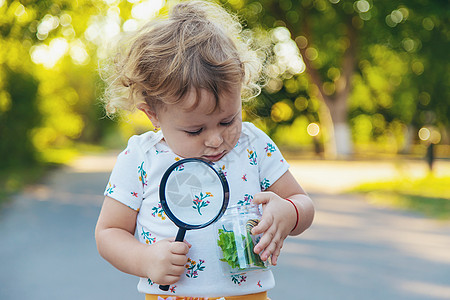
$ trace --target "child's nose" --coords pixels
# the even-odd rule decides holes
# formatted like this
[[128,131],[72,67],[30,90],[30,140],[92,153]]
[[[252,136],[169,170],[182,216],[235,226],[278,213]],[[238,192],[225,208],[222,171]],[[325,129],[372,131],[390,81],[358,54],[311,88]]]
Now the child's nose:
[[218,131],[215,131],[209,135],[205,141],[205,145],[208,147],[215,148],[219,147],[223,142],[223,139],[222,132]]

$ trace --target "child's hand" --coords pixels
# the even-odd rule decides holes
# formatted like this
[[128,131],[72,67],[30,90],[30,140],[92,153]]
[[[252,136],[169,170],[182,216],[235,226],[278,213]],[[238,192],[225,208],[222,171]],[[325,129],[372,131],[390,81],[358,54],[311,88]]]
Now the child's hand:
[[185,271],[185,266],[188,259],[187,254],[191,245],[185,241],[183,242],[175,242],[173,238],[162,240],[154,244],[147,246],[147,250],[144,254],[145,258],[144,259],[147,277],[157,284],[165,285],[169,285],[177,282]]
[[263,213],[259,224],[252,229],[252,234],[257,234],[264,233],[254,250],[255,253],[260,255],[261,259],[265,261],[272,255],[272,265],[277,265],[277,259],[280,254],[284,239],[290,234],[295,224],[296,218],[296,213],[291,203],[290,203],[273,192],[262,192],[254,195],[253,203],[263,205]]

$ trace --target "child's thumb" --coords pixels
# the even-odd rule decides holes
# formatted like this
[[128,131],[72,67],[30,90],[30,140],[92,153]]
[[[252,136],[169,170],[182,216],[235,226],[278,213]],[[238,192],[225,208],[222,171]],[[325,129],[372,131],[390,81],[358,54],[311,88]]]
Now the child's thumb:
[[262,192],[255,194],[253,200],[251,201],[255,204],[265,204],[269,202],[270,197],[269,193],[265,192]]
[[185,240],[183,241],[186,245],[187,243],[187,245],[190,249],[192,246],[190,243]]

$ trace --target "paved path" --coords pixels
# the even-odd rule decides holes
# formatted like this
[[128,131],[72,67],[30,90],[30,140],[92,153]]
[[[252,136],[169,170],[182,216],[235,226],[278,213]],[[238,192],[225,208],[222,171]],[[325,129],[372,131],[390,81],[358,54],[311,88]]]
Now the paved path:
[[[398,168],[389,163],[304,161],[292,163],[292,172],[299,178],[316,203],[317,214],[313,225],[304,235],[286,240],[278,267],[273,268],[278,284],[269,294],[273,300],[288,299],[300,300],[345,299],[450,299],[450,223],[430,220],[416,214],[372,207],[360,197],[338,194],[341,190],[366,178],[379,179],[394,174]],[[94,238],[94,228],[102,200],[102,192],[115,157],[103,156],[99,157],[85,157],[68,167],[49,174],[41,183],[29,187],[0,210],[0,300],[95,299],[144,299],[136,291],[136,279],[116,270],[100,258],[96,250]],[[410,173],[421,172],[421,163],[406,164]],[[438,165],[439,172],[448,172],[449,164]]]

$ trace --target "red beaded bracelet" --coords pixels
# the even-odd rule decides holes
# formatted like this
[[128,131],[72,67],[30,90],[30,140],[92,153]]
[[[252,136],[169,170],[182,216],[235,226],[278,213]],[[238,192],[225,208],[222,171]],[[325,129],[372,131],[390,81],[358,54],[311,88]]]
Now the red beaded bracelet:
[[293,201],[287,198],[285,199],[290,202],[294,207],[296,212],[296,222],[294,227],[291,232],[295,230],[297,228],[299,219],[299,213],[297,208]]

